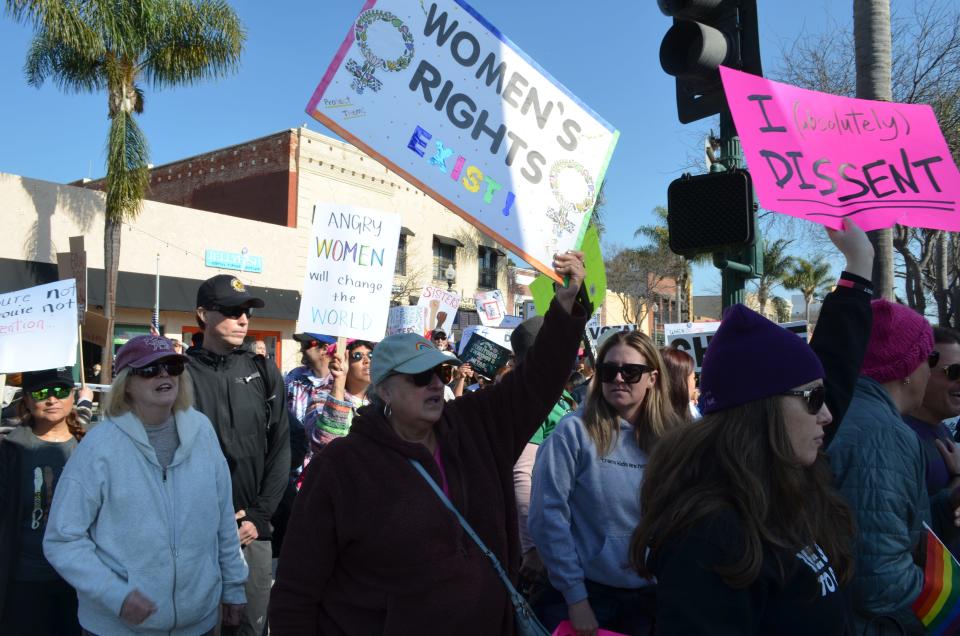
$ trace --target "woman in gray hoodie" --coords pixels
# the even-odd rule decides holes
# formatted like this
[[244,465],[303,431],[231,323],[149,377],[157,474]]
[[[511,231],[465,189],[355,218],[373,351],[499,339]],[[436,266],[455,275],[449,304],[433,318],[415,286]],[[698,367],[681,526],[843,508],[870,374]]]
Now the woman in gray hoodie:
[[192,386],[184,367],[185,357],[174,352],[171,341],[156,336],[137,336],[119,350],[116,365],[117,374],[104,410],[106,419],[94,429],[68,461],[55,494],[43,546],[46,557],[63,578],[78,591],[80,625],[93,634],[204,634],[213,631],[223,611],[223,624],[236,624],[245,601],[244,584],[248,572],[240,551],[228,468],[209,420],[192,407]]

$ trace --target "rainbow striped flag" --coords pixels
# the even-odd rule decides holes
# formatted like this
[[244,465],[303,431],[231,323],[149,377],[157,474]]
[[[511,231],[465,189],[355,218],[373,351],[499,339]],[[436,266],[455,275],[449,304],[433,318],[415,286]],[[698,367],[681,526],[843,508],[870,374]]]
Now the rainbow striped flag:
[[923,539],[926,543],[926,562],[924,566],[924,583],[919,595],[912,605],[912,609],[925,627],[928,634],[937,635],[955,634],[960,632],[960,565],[928,525],[924,524],[927,533]]

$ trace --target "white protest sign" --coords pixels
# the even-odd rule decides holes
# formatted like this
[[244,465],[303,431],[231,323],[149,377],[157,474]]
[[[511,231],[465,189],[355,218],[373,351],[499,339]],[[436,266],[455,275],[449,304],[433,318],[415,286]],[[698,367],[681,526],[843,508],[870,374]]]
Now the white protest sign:
[[75,366],[78,340],[76,290],[75,279],[68,279],[0,295],[0,373],[7,373]]
[[667,323],[663,325],[664,335],[666,339],[676,335],[685,334],[712,333],[716,331],[720,324],[719,320],[709,322],[697,322],[675,323]]
[[385,335],[395,261],[399,242],[400,218],[398,214],[343,204],[317,203],[314,210],[314,222],[309,242],[305,279],[298,320],[298,331],[374,341],[380,341]]
[[500,328],[509,329],[511,330],[523,322],[523,318],[519,316],[509,315],[505,315],[498,325]]
[[307,113],[372,156],[542,272],[558,280],[550,265],[553,254],[579,247],[619,133],[518,48],[463,0],[367,0],[307,105]]
[[474,298],[479,318],[481,322],[484,326],[496,327],[501,323],[506,314],[505,302],[502,293],[498,290],[490,290],[488,291],[479,291],[474,294]]
[[[696,365],[696,371],[700,372],[706,351],[710,341],[721,323],[717,322],[706,322],[708,323],[675,323],[683,327],[689,324],[693,324],[694,332],[678,333],[673,328],[670,333],[665,333],[665,339],[669,345],[686,352],[694,358]],[[780,326],[795,333],[800,337],[807,340],[807,324],[804,320],[795,322],[781,323]]]
[[589,326],[588,322],[587,333],[588,337],[593,348],[596,349],[598,341],[603,334],[609,331],[622,331],[627,332],[634,331],[638,328],[636,324],[607,325],[603,326]]
[[480,325],[472,325],[467,327],[463,330],[459,344],[458,356],[463,352],[467,343],[470,339],[470,336],[475,333],[480,336],[487,339],[512,351],[512,346],[510,340],[513,329],[487,327]]
[[411,333],[424,334],[421,308],[414,306],[396,306],[389,309],[388,322],[386,333],[387,336],[404,333]]
[[460,305],[460,297],[457,293],[428,285],[422,290],[417,304],[421,311],[424,336],[428,332],[442,330],[448,335],[452,332],[453,322]]

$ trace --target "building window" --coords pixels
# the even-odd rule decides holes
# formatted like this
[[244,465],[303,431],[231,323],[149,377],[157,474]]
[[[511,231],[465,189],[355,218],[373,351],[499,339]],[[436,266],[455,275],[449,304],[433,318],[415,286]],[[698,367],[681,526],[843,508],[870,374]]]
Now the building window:
[[402,233],[399,235],[399,241],[394,274],[402,276],[406,274],[407,248],[407,235]]
[[435,235],[433,241],[433,279],[439,281],[446,281],[445,274],[447,267],[452,265],[456,270],[456,256],[457,242],[455,240]]
[[484,246],[480,246],[478,250],[478,261],[479,265],[478,276],[478,287],[488,289],[497,289],[497,283],[498,251],[493,248]]

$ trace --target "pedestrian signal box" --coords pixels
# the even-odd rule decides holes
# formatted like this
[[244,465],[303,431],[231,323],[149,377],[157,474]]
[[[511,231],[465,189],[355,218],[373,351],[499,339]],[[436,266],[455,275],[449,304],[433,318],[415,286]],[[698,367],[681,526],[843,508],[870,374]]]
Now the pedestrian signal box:
[[685,174],[671,183],[667,191],[669,244],[672,251],[683,256],[741,248],[756,243],[755,210],[752,182],[749,172],[740,169],[696,175]]

